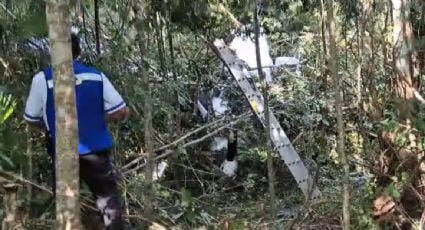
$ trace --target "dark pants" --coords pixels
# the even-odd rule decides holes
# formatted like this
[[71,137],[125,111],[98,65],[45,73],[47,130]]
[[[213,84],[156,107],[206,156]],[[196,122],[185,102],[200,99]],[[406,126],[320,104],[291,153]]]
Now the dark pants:
[[[110,152],[106,150],[104,151],[95,152],[85,155],[79,157],[80,171],[80,179],[86,183],[96,200],[97,208],[100,210],[106,229],[113,230],[118,230],[123,229],[122,208],[119,198],[119,194],[117,186],[117,175],[114,168]],[[54,172],[53,190],[55,193],[55,174]],[[52,157],[54,166],[55,164],[54,157]],[[52,153],[51,156],[55,156]]]

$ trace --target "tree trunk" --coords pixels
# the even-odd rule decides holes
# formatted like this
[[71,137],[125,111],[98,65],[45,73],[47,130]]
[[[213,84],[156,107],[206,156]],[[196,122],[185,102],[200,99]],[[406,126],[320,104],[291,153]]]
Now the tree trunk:
[[[415,53],[413,44],[414,40],[412,25],[409,19],[410,13],[409,7],[411,3],[409,0],[392,0],[393,28],[393,72],[395,80],[393,91],[396,98],[397,117],[400,123],[406,126],[402,129],[407,129],[415,124],[415,106],[417,102],[415,98],[415,94],[417,92],[414,80],[414,67],[412,59]],[[421,163],[423,155],[424,154],[415,152],[417,148],[417,144],[416,142],[418,139],[412,131],[409,134],[410,146],[400,146],[404,148],[398,152],[407,152],[409,154],[397,154],[401,157],[412,157],[416,154],[417,160],[414,165]],[[425,182],[425,176],[421,175],[418,179],[418,184],[421,185],[420,181]],[[423,186],[419,186],[418,190],[425,193]],[[421,172],[412,171],[414,177]],[[423,163],[419,166],[424,170],[425,166]]]
[[100,49],[100,29],[99,12],[99,1],[101,0],[94,0],[95,16],[95,33],[96,47],[96,51],[97,55],[100,55],[101,50]]
[[[26,154],[28,165],[27,164],[27,169],[26,178],[31,181],[33,181],[33,149],[31,137],[31,133],[29,129],[29,125],[28,124],[26,128],[27,138],[27,143]],[[32,185],[28,184],[26,186],[26,197],[27,201],[31,201],[33,197],[32,196]],[[29,216],[31,216],[31,202],[29,202],[26,208],[26,211]]]
[[[145,151],[147,154],[147,165],[145,173],[146,183],[146,189],[144,202],[145,204],[145,214],[148,218],[152,218],[153,206],[153,199],[154,195],[153,186],[153,177],[154,163],[153,158],[154,158],[152,134],[152,108],[151,95],[149,83],[149,75],[145,67],[142,72],[142,76],[143,80],[142,82],[144,95],[145,96],[144,105],[144,139]],[[144,32],[139,29],[140,38],[142,38],[139,44],[140,50],[141,55],[146,55],[147,52],[146,39],[143,34]]]
[[393,90],[398,100],[397,107],[399,112],[398,116],[401,122],[412,119],[414,108],[414,96],[415,88],[414,90],[413,71],[412,61],[413,47],[413,40],[412,27],[409,18],[409,10],[407,6],[410,4],[410,0],[392,0],[393,30],[393,62],[395,84]]
[[[326,33],[325,29],[326,25],[325,8],[323,0],[321,0],[321,8],[320,12],[321,20],[321,38],[322,44],[323,56],[326,57],[326,56],[328,51],[327,49],[326,38]],[[322,91],[326,91],[328,87],[328,80],[329,72],[327,66],[326,58],[324,60],[321,64],[322,64],[322,80],[321,85],[320,87]]]
[[[163,31],[164,26],[162,22],[162,17],[161,13],[157,11],[156,14],[156,36],[158,51],[159,60],[161,73],[161,78],[165,81],[169,80],[168,81],[172,82],[173,80],[169,77],[168,73],[172,72],[167,67],[167,66],[165,54],[165,49]],[[174,113],[173,111],[169,111],[167,115],[168,125],[169,139],[174,139]],[[172,107],[174,103],[174,97],[173,93],[167,92],[166,91],[165,100],[170,103],[170,107]]]
[[276,217],[276,198],[274,182],[275,181],[274,174],[273,166],[272,149],[272,140],[270,134],[270,110],[268,100],[268,84],[264,73],[262,69],[259,41],[260,31],[260,27],[258,17],[258,11],[256,6],[254,15],[255,23],[255,37],[256,59],[258,71],[262,87],[262,92],[264,100],[265,128],[267,143],[267,149],[268,147],[267,156],[268,182],[269,188],[271,212],[273,221]]
[[3,195],[4,215],[5,216],[2,222],[2,225],[1,229],[4,230],[19,230],[24,229],[21,223],[22,219],[21,221],[18,214],[18,190],[20,186],[17,184],[6,184],[2,186],[5,191],[5,194]]
[[337,115],[337,129],[338,133],[337,142],[337,152],[339,153],[344,172],[343,179],[343,228],[346,230],[350,230],[350,203],[349,180],[349,167],[347,159],[345,152],[345,141],[344,126],[342,106],[343,106],[343,99],[341,82],[341,78],[338,72],[338,68],[336,60],[337,59],[336,32],[334,16],[333,5],[333,0],[326,0],[327,6],[327,18],[326,22],[327,26],[329,43],[329,50],[327,58],[330,74],[332,77],[334,85],[335,101],[335,107]]
[[137,19],[136,27],[138,31],[139,46],[140,54],[142,58],[142,62],[143,69],[141,70],[142,84],[142,89],[144,93],[144,150],[147,155],[147,163],[145,171],[145,177],[146,183],[145,190],[143,198],[144,202],[144,214],[147,218],[151,219],[153,214],[153,201],[154,197],[153,178],[154,161],[153,160],[154,157],[153,152],[152,129],[152,108],[151,95],[149,83],[149,78],[148,67],[145,61],[148,52],[147,37],[144,31],[144,25],[146,18],[144,7],[146,6],[144,0],[134,1],[133,9],[136,11]]
[[361,2],[362,8],[361,14],[358,20],[357,26],[358,36],[357,38],[358,46],[357,60],[355,74],[356,72],[356,78],[357,84],[356,91],[357,103],[356,103],[358,107],[360,107],[362,99],[362,69],[364,44],[365,30],[369,12],[370,12],[370,5],[369,0],[364,0]]
[[[174,96],[173,101],[174,99],[174,107],[175,111],[174,116],[175,123],[174,132],[175,137],[171,138],[173,139],[178,136],[179,136],[180,132],[181,124],[181,115],[179,99],[178,100],[179,95],[179,91],[177,87],[176,86],[173,94]],[[173,42],[172,31],[170,23],[167,23],[167,35],[169,47],[170,61],[171,68],[171,72],[173,76],[172,80],[177,83],[177,73],[175,65],[175,59]]]
[[363,43],[363,36],[359,34],[363,31],[360,25],[359,26],[358,33],[359,33],[358,39],[359,45],[358,52],[358,56],[356,66],[356,71],[355,69],[356,75],[357,86],[356,89],[356,94],[357,100],[356,98],[356,103],[358,107],[361,105],[362,97],[362,74],[361,76],[362,71],[362,67]]
[[55,159],[56,171],[56,213],[57,229],[81,229],[79,202],[79,177],[78,144],[78,133],[75,98],[75,78],[72,63],[71,43],[70,32],[71,32],[68,1],[64,0],[48,0],[46,9],[47,19],[49,30],[49,36],[51,47],[51,59],[53,70],[54,92],[54,96],[56,119],[56,155]]

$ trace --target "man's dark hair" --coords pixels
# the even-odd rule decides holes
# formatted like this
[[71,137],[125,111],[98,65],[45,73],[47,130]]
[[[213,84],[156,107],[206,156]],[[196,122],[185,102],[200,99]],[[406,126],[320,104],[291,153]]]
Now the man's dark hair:
[[73,60],[74,59],[75,59],[79,56],[81,52],[80,41],[79,37],[76,34],[72,33],[71,34],[72,51]]

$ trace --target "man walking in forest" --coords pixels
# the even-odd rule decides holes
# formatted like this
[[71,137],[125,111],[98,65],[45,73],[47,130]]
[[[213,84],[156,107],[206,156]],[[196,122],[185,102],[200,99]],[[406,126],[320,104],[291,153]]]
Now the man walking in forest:
[[[119,195],[117,185],[117,178],[113,168],[110,151],[113,145],[112,137],[107,127],[107,121],[122,120],[128,116],[129,111],[121,96],[108,79],[102,72],[92,67],[86,66],[77,60],[81,51],[79,39],[76,35],[72,34],[72,44],[73,66],[76,79],[76,101],[78,121],[78,130],[79,140],[78,144],[80,169],[80,178],[86,183],[96,199],[97,206],[101,212],[105,226],[109,229],[123,229],[122,208],[119,199]],[[54,163],[55,151],[55,114],[53,84],[53,75],[51,66],[49,66],[34,76],[25,109],[24,119],[28,121],[30,125],[43,129],[47,132],[48,139],[47,150]]]

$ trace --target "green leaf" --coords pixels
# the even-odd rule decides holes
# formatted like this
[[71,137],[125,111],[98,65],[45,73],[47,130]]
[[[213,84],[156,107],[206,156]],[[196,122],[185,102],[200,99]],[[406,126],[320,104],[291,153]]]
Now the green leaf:
[[408,183],[411,179],[410,175],[406,172],[402,172],[401,181],[404,183]]
[[400,193],[396,187],[395,187],[393,183],[391,183],[386,189],[389,195],[394,198],[397,199],[399,199],[401,195],[400,194]]
[[8,107],[5,112],[0,121],[0,123],[2,123],[8,119],[13,112],[14,110],[14,105],[13,105],[9,107]]
[[184,212],[179,212],[181,213],[178,213],[172,216],[171,218],[175,221],[184,215]]
[[0,165],[4,165],[3,162],[6,163],[7,164],[6,167],[14,168],[15,166],[11,159],[9,157],[2,153],[0,153],[0,163],[1,161]]
[[326,119],[322,119],[323,124],[326,126],[330,126],[330,124],[328,120]]
[[13,112],[15,108],[17,103],[16,102],[12,97],[12,95],[6,95],[2,93],[0,93],[0,124],[4,123],[11,115]]
[[181,206],[184,208],[189,208],[191,205],[193,199],[192,198],[191,192],[188,190],[184,188],[182,188],[181,191]]
[[171,193],[169,191],[163,190],[160,192],[161,197],[166,198],[170,198],[171,197]]

